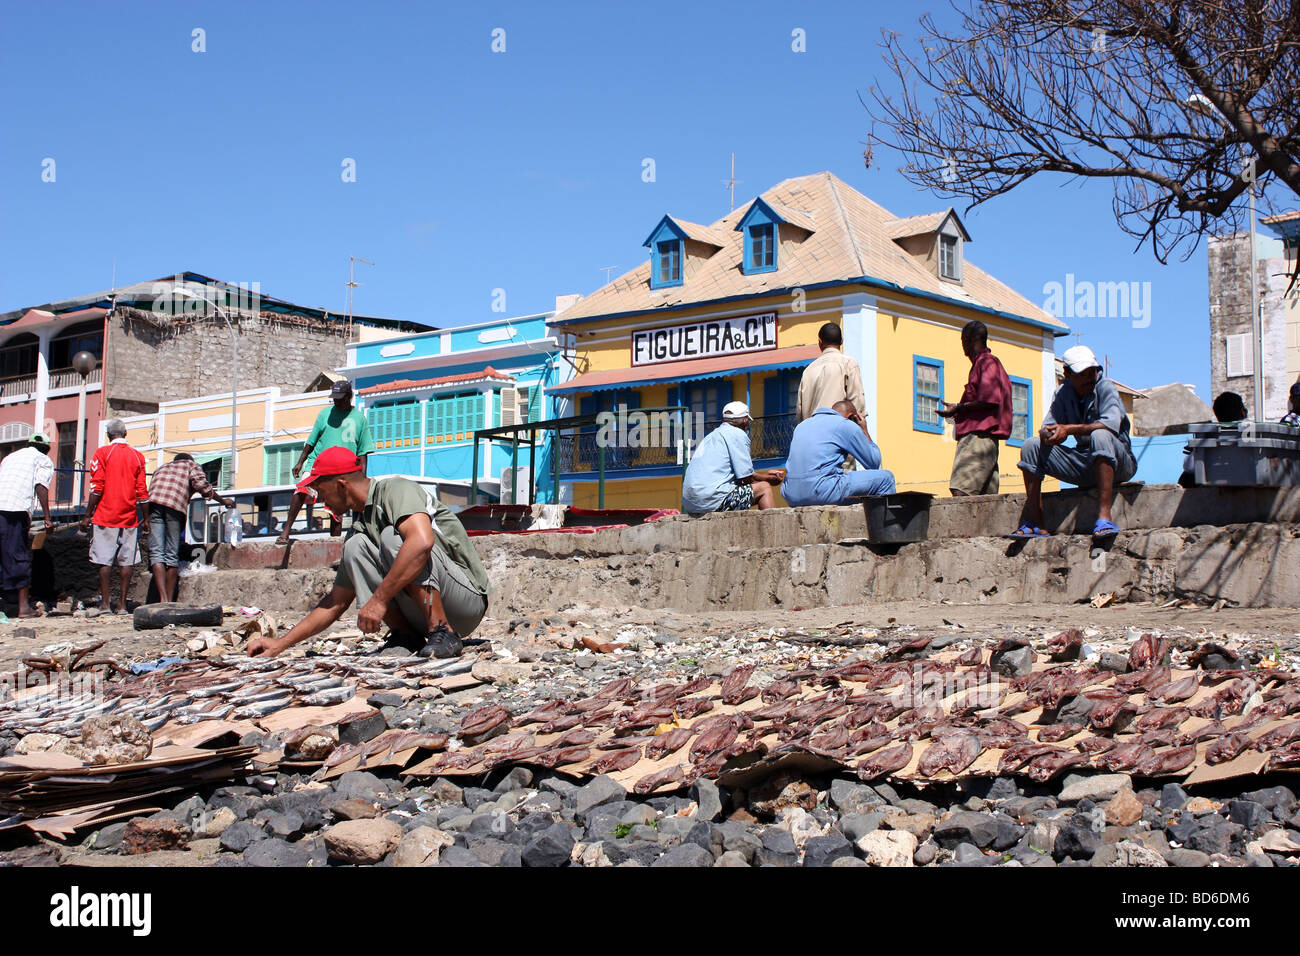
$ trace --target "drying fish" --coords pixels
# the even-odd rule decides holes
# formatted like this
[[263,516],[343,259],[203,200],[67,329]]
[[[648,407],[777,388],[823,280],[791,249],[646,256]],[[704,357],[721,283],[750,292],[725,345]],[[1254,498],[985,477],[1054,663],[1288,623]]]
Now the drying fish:
[[[721,697],[724,703],[734,705],[742,702],[742,695],[756,667],[752,664],[735,668],[723,677],[721,684]],[[758,692],[755,688],[755,694],[750,696],[756,696]]]
[[1135,768],[1138,773],[1147,776],[1158,776],[1177,772],[1191,765],[1196,757],[1196,749],[1192,746],[1183,747],[1153,751],[1141,760]]
[[982,654],[981,648],[974,647],[969,650],[961,654],[955,661],[960,665],[967,666],[978,664],[981,660]]
[[1045,783],[1068,767],[1088,763],[1088,755],[1081,753],[1072,753],[1068,751],[1059,751],[1054,753],[1044,754],[1032,759],[1024,769],[1024,773],[1031,779],[1040,783]]
[[667,768],[648,774],[637,781],[633,788],[634,792],[639,795],[644,795],[652,792],[666,785],[681,782],[683,777],[683,766],[678,763]]
[[572,705],[568,700],[557,699],[548,702],[534,709],[528,713],[518,718],[515,723],[519,725],[536,722],[544,723],[565,715],[570,710]]
[[972,732],[959,732],[948,735],[929,746],[918,764],[918,771],[929,778],[944,769],[956,776],[973,763],[982,750],[979,740]]
[[1242,731],[1235,731],[1212,742],[1206,749],[1206,762],[1210,765],[1216,765],[1236,758],[1250,746],[1251,740],[1248,734]]
[[1158,707],[1140,717],[1136,723],[1136,730],[1141,733],[1166,728],[1177,729],[1190,715],[1189,711],[1184,708],[1168,707]]
[[694,734],[694,730],[690,728],[678,728],[652,738],[646,746],[646,758],[654,760],[661,759],[683,747]]
[[1006,776],[1012,774],[1030,760],[1043,755],[1060,752],[1060,748],[1051,745],[1032,742],[1027,740],[1023,742],[1014,744],[1003,753],[999,761],[998,776]]
[[328,706],[344,702],[352,698],[355,694],[355,688],[351,685],[321,690],[301,698],[302,703],[309,706]]
[[591,730],[583,729],[573,729],[551,743],[554,748],[564,748],[591,744],[596,738],[597,734]]
[[1049,743],[1057,743],[1084,732],[1085,728],[1082,724],[1066,723],[1056,723],[1040,728],[1037,733],[1037,738],[1040,742]]
[[475,709],[469,713],[463,718],[460,729],[463,736],[480,736],[498,727],[512,718],[510,712],[504,708],[496,705],[486,705]]
[[208,711],[188,713],[179,713],[175,718],[178,723],[186,725],[209,719],[223,719],[236,709],[233,704],[227,704]]
[[904,742],[897,746],[876,753],[862,760],[857,767],[857,773],[860,779],[867,781],[901,770],[911,762],[913,755],[913,744]]
[[1116,741],[1111,738],[1096,736],[1090,736],[1075,743],[1076,748],[1082,752],[1094,757],[1107,752],[1116,746]]
[[700,732],[690,751],[691,761],[699,761],[718,751],[726,748],[735,741],[741,728],[739,722],[730,716],[721,718],[709,718],[696,724]]
[[242,719],[249,719],[267,716],[291,705],[292,698],[282,698],[254,703],[234,710],[235,716]]
[[1180,680],[1170,681],[1147,689],[1147,699],[1151,701],[1163,701],[1167,703],[1175,703],[1187,699],[1193,695],[1199,685],[1199,677],[1196,673]]
[[1132,742],[1119,744],[1098,758],[1099,765],[1113,772],[1130,771],[1151,754],[1151,748],[1140,742]]
[[1190,731],[1176,738],[1175,743],[1179,746],[1194,744],[1228,734],[1227,728],[1219,721],[1215,721],[1194,731]]
[[1160,664],[1168,652],[1169,648],[1169,641],[1164,638],[1157,638],[1154,634],[1145,633],[1131,646],[1129,658],[1129,670],[1134,672],[1143,670]]
[[576,713],[558,717],[548,721],[539,728],[539,733],[548,734],[561,731],[566,731],[579,726],[585,722],[587,715]]
[[790,680],[779,680],[770,684],[761,691],[762,701],[771,704],[785,699],[798,692],[798,682]]
[[1084,642],[1084,635],[1076,628],[1071,628],[1058,635],[1049,641],[1047,646],[1051,660],[1058,662],[1063,662],[1077,660]]
[[1256,742],[1256,749],[1263,750],[1284,747],[1300,739],[1300,720],[1282,726],[1262,735]]
[[674,710],[677,717],[682,720],[689,719],[712,710],[715,702],[707,698],[699,697],[693,697],[685,700],[679,699],[676,703]]
[[585,746],[576,746],[563,748],[548,748],[546,752],[532,758],[533,763],[552,769],[561,765],[578,763],[590,757],[590,748]]
[[590,768],[595,774],[605,774],[625,770],[635,765],[641,758],[641,747],[632,747],[613,751],[595,761]]

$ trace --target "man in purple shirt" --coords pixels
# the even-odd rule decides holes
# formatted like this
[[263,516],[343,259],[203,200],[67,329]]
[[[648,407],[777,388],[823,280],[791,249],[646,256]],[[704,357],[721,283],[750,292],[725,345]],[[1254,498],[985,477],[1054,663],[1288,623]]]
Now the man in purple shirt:
[[999,489],[998,459],[1000,442],[1010,437],[1012,424],[1012,404],[1010,380],[1002,364],[987,347],[988,329],[981,321],[971,321],[964,326],[961,337],[964,352],[973,365],[960,403],[939,408],[936,414],[954,420],[957,446],[950,482],[950,490],[954,496],[997,494]]

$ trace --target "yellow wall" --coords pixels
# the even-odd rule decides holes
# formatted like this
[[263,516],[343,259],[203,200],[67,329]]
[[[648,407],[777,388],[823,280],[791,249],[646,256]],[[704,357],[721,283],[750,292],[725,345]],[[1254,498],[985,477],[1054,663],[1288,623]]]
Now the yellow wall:
[[[284,396],[274,391],[247,394],[241,392],[238,404],[239,423],[236,432],[238,466],[234,482],[234,489],[254,488],[264,484],[264,446],[304,441],[320,410],[329,404],[329,392]],[[229,395],[222,401],[220,397],[206,396],[163,405],[161,413],[124,419],[128,442],[143,453],[150,471],[172,459],[177,452],[186,451],[199,460],[230,452],[231,435],[229,425],[212,428],[190,429],[190,419],[225,416],[229,420]],[[266,431],[267,405],[271,405],[271,431]]]
[[[884,467],[894,472],[899,489],[946,495],[956,444],[951,424],[942,435],[913,428],[913,355],[943,361],[943,399],[958,402],[970,371],[970,363],[961,349],[960,330],[966,322],[977,318],[989,326],[990,347],[1012,376],[1032,381],[1030,434],[1038,430],[1039,410],[1056,385],[1043,380],[1043,330],[954,305],[912,299],[900,293],[894,305],[878,302],[876,334],[876,419],[867,423],[882,452]],[[705,317],[778,312],[778,348],[815,344],[819,327],[827,321],[841,321],[844,295],[861,293],[861,287],[846,286],[809,293],[803,312],[793,312],[789,295],[764,296],[738,304],[700,306],[655,316],[605,319],[575,327],[579,368],[582,373],[630,368],[630,345],[632,329],[675,325]],[[680,475],[669,478],[626,479],[606,482],[606,507],[680,507]],[[1019,448],[1004,443],[999,456],[1001,492],[1023,491],[1023,480],[1018,466]],[[763,416],[764,383],[774,372],[751,373],[749,400],[753,416]],[[642,409],[667,405],[667,385],[639,388]],[[574,482],[575,505],[596,507],[597,483]],[[731,377],[733,400],[745,400],[745,374]],[[1060,485],[1049,479],[1043,490],[1054,490]]]

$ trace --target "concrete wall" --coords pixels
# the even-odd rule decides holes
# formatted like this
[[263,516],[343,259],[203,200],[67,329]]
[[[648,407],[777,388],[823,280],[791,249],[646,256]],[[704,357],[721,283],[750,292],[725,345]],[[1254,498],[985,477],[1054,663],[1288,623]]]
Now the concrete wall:
[[[579,602],[657,608],[754,610],[907,600],[1008,603],[1073,603],[1110,591],[1120,600],[1223,599],[1242,606],[1300,607],[1300,489],[1234,489],[1125,486],[1114,508],[1115,519],[1126,529],[1108,552],[1095,552],[1089,532],[1096,515],[1096,495],[1078,491],[1045,495],[1046,524],[1059,535],[1022,544],[997,536],[1016,525],[1023,495],[937,500],[931,512],[930,540],[902,546],[875,546],[865,540],[866,522],[862,508],[811,508],[667,518],[645,525],[583,535],[562,533],[486,536],[473,539],[494,582],[493,615],[528,613]],[[266,545],[217,550],[213,562],[227,569],[182,581],[181,600],[239,602],[304,611],[329,587],[340,542],[321,541],[296,543],[289,552]]]

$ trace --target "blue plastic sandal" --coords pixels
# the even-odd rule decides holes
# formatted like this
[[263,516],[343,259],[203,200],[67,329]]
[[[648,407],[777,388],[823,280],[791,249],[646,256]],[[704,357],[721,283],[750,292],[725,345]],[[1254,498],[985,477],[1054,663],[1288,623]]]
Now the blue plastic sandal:
[[1104,519],[1098,519],[1094,527],[1093,536],[1098,538],[1105,537],[1112,537],[1118,534],[1120,530],[1118,526],[1112,521]]
[[1025,523],[1020,526],[1014,533],[1006,536],[1015,539],[1030,539],[1050,536],[1049,532],[1040,527]]

